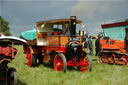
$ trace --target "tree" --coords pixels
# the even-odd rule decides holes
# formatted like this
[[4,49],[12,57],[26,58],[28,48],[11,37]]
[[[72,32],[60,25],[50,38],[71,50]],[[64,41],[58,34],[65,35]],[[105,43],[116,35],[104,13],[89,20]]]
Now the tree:
[[4,20],[3,17],[2,19],[0,15],[0,32],[5,35],[8,36],[12,35],[10,31],[10,29],[8,25],[9,25],[9,22]]

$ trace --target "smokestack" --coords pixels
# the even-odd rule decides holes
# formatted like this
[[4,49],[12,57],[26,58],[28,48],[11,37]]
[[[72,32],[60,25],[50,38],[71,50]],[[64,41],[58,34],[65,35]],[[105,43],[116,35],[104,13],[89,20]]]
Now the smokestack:
[[73,38],[77,37],[76,36],[76,16],[71,16],[70,19],[70,36]]
[[126,49],[126,53],[128,53],[128,28],[125,29],[126,34],[125,41]]

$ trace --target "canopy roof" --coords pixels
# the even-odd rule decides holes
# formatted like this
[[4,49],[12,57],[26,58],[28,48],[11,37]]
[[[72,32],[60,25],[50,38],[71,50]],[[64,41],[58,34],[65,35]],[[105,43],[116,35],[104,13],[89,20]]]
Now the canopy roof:
[[103,24],[102,27],[103,29],[106,28],[119,26],[124,26],[128,25],[128,21],[124,21],[122,22],[118,22],[107,24]]
[[20,38],[12,36],[2,36],[4,35],[0,36],[0,42],[5,42],[17,44],[26,44],[26,40],[24,40]]
[[[57,24],[62,24],[70,22],[70,19],[55,19],[57,20],[54,20],[42,21],[36,23],[39,24],[45,23],[46,25],[46,23]],[[77,25],[78,23],[82,23],[82,21],[78,20],[76,20]]]
[[36,29],[31,29],[33,30],[29,30],[27,31],[21,32],[21,37],[26,40],[32,40],[36,39]]

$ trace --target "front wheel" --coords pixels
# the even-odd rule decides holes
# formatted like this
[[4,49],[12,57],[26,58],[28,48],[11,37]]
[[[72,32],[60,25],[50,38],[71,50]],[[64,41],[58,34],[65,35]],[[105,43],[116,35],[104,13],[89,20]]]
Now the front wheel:
[[80,67],[80,71],[85,72],[87,70],[89,70],[91,73],[92,69],[92,60],[90,56],[88,55],[84,56],[86,57],[81,57],[80,60],[80,65],[81,63]]
[[18,78],[17,73],[15,68],[9,68],[8,71],[8,85],[16,85],[17,83]]
[[66,72],[67,67],[67,63],[65,55],[61,53],[60,53],[56,55],[54,59],[54,67],[55,71],[59,71],[60,72],[61,71]]

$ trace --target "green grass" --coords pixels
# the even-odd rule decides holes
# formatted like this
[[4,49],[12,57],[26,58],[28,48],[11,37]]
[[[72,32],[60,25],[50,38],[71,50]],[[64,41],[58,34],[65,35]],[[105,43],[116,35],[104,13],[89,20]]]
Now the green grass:
[[18,73],[18,84],[16,85],[128,85],[128,81],[127,83],[128,77],[128,67],[124,66],[117,65],[99,64],[97,63],[96,58],[97,58],[96,56],[92,56],[93,60],[93,68],[92,72],[87,71],[84,73],[81,72],[76,70],[67,70],[66,73],[60,72],[55,72],[54,69],[48,66],[43,65],[43,64],[38,67],[32,68],[33,67],[28,67],[26,63],[27,63],[26,58],[26,57],[23,53],[23,51],[22,46],[14,46],[18,49],[18,53],[16,57],[12,62],[13,63],[9,63],[8,67],[15,67]]

